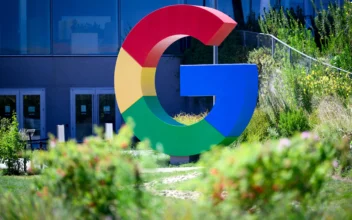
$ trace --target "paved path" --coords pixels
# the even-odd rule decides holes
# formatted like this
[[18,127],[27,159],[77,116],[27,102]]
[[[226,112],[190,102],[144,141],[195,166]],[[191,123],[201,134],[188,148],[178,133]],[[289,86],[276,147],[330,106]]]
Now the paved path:
[[156,190],[154,187],[159,184],[169,185],[172,184],[182,182],[198,177],[201,174],[195,170],[194,172],[176,176],[163,178],[160,180],[155,180],[144,184],[147,190],[151,192],[156,195],[174,198],[181,199],[185,199],[196,200],[200,197],[200,193],[192,191],[184,191],[167,189],[165,190]]

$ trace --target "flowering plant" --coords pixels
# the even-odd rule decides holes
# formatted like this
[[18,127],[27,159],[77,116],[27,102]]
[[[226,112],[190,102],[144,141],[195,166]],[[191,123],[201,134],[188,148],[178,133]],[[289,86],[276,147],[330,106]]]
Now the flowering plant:
[[214,148],[211,152],[204,154],[200,162],[205,168],[200,181],[200,189],[204,194],[204,199],[211,202],[212,206],[224,204],[230,205],[233,207],[239,207],[243,210],[247,210],[255,206],[264,209],[272,207],[275,203],[285,199],[302,202],[308,197],[316,194],[321,187],[332,166],[332,162],[334,154],[334,149],[331,144],[320,141],[318,136],[308,132],[304,132],[300,135],[296,135],[291,139],[282,139],[275,141],[269,141],[264,144],[257,143],[245,144],[233,149],[227,148],[226,149]]
[[351,96],[352,92],[352,79],[348,73],[335,71],[328,68],[322,69],[324,68],[319,68],[315,66],[314,70],[310,73],[306,75],[302,74],[298,80],[299,84],[304,88],[304,93],[310,94],[314,94],[315,96],[322,97],[332,95],[336,95],[343,98],[347,99]]
[[47,152],[41,152],[33,158],[35,163],[45,164],[45,168],[40,178],[36,179],[34,187],[32,191],[33,196],[43,200],[55,198],[63,202],[64,205],[78,211],[80,218],[92,218],[97,219],[103,216],[114,219],[143,219],[146,214],[152,212],[150,205],[155,204],[148,200],[149,196],[141,187],[142,182],[141,165],[143,158],[136,159],[132,154],[126,153],[125,149],[130,145],[133,135],[133,123],[129,120],[112,139],[105,140],[101,135],[87,138],[83,144],[78,144],[72,141],[65,143],[56,143],[52,139],[52,148]]

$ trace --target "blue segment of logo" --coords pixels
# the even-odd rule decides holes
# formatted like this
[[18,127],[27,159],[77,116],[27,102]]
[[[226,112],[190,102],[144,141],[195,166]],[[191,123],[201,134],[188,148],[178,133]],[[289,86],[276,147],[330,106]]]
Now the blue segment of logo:
[[256,65],[250,64],[221,64],[219,65],[182,65],[180,71],[180,88],[181,96],[215,96],[215,104],[210,112],[205,119],[210,124],[226,137],[239,137],[250,121],[256,106],[258,95],[258,71]]

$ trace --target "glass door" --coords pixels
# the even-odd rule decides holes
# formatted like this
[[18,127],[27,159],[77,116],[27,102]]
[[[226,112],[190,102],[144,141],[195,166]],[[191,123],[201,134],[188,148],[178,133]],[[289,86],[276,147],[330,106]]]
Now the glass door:
[[23,124],[25,129],[35,129],[34,135],[35,139],[39,139],[41,135],[41,125],[40,120],[41,116],[40,105],[40,95],[23,95],[23,113],[22,111],[23,117]]
[[116,133],[116,110],[117,110],[116,106],[116,102],[115,95],[113,89],[97,89],[96,93],[97,97],[97,109],[98,107],[97,114],[98,112],[97,123],[99,127],[101,127],[105,129],[105,124],[108,123],[112,123],[113,125],[114,132]]
[[16,114],[19,125],[19,129],[35,129],[35,131],[32,140],[46,138],[45,109],[45,89],[0,89],[0,118],[11,118],[14,112]]
[[91,94],[79,94],[75,95],[75,103],[76,107],[75,111],[76,121],[75,120],[76,126],[76,137],[78,140],[82,140],[85,136],[89,136],[93,134],[93,95]]
[[18,111],[17,108],[17,96],[16,94],[8,95],[1,95],[0,93],[0,119],[2,118],[6,118],[11,119],[12,115]]
[[83,141],[84,138],[93,134],[93,130],[95,125],[104,128],[106,123],[112,123],[113,125],[114,132],[118,131],[117,130],[117,126],[121,125],[120,114],[118,113],[117,106],[115,96],[113,88],[72,88],[71,91],[71,138],[75,139],[79,142]]
[[71,92],[71,135],[74,138],[79,142],[83,141],[84,137],[89,136],[93,134],[93,116],[94,94],[94,90],[90,89],[72,89]]
[[36,140],[40,139],[47,138],[45,126],[45,94],[44,89],[36,90],[28,89],[20,90],[20,118],[19,123],[21,128],[28,129],[34,129],[34,133],[32,139],[32,140]]

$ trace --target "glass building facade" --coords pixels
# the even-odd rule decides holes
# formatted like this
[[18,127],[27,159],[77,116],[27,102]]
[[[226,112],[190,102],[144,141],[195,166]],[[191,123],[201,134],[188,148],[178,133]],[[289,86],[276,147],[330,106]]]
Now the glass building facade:
[[[129,31],[140,19],[149,13],[157,9],[168,5],[177,4],[185,4],[202,5],[214,7],[214,0],[152,0],[150,1],[134,0],[19,0],[0,0],[1,5],[0,10],[0,55],[116,55],[119,47]],[[310,8],[305,12],[312,14],[313,7],[309,7],[310,0],[247,0],[242,2],[242,8],[245,20],[246,21],[252,12],[257,16],[263,13],[263,9],[272,6],[282,6],[286,8]],[[229,0],[217,0],[218,4],[217,8],[235,19],[235,1]],[[181,52],[174,46],[173,50],[168,50],[168,53]],[[326,6],[332,0],[322,0],[323,6]],[[316,0],[318,7],[322,1]]]
[[97,0],[53,0],[52,22],[53,46],[53,54],[116,54],[118,46],[118,2],[115,0],[105,0],[101,1]]
[[0,54],[12,55],[27,54],[37,55],[38,54],[51,54],[51,42],[50,38],[51,34],[50,27],[51,27],[50,20],[50,0],[13,0],[9,1],[5,0],[0,0]]

